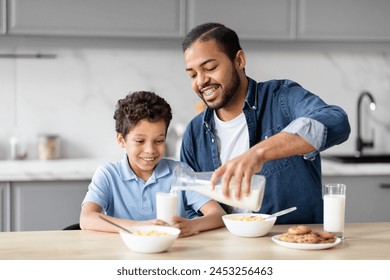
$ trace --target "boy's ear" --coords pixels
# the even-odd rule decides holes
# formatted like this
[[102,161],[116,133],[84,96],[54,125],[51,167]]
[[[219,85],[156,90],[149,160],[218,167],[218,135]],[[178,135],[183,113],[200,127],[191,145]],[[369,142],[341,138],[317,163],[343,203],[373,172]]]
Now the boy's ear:
[[121,148],[125,148],[125,140],[122,134],[121,133],[117,133],[117,136],[116,134],[117,141]]

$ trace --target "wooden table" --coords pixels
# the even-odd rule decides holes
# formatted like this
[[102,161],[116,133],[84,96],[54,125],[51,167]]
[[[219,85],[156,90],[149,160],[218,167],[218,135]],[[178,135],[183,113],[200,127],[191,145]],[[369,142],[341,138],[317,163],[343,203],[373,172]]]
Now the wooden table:
[[[122,260],[129,259],[146,260],[150,259],[157,260],[221,260],[225,259],[230,260],[286,260],[290,259],[307,260],[335,260],[339,259],[350,260],[390,260],[390,222],[385,223],[373,223],[347,224],[345,233],[346,239],[340,244],[333,248],[322,250],[298,250],[281,247],[271,240],[272,236],[284,232],[288,229],[289,225],[276,225],[267,236],[256,238],[242,238],[233,236],[224,228],[201,233],[190,237],[178,239],[168,252],[156,254],[143,254],[133,252],[125,246],[119,234],[88,231],[41,231],[19,232],[0,232],[0,259],[7,260],[100,260]],[[322,230],[322,225],[309,225],[318,230]]]

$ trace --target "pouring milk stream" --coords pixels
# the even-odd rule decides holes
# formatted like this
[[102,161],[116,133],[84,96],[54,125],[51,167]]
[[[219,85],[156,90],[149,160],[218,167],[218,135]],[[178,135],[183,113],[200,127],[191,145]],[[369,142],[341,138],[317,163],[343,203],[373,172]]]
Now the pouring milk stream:
[[[191,170],[185,169],[181,167],[177,167],[174,172],[173,179],[171,185],[171,193],[172,195],[181,190],[190,191],[195,191],[222,203],[227,205],[252,211],[258,211],[261,206],[263,198],[265,185],[265,177],[261,175],[253,175],[251,181],[251,190],[249,196],[244,195],[238,200],[232,195],[228,198],[223,195],[220,180],[216,185],[214,190],[211,190],[211,184],[210,182],[213,172],[194,172]],[[233,189],[234,185],[234,180],[232,180],[230,184],[230,188]]]

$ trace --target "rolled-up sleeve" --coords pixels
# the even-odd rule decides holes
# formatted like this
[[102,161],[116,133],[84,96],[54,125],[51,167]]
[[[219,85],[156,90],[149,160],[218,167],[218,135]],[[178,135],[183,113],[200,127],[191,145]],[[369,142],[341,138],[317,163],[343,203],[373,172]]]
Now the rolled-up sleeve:
[[326,104],[320,97],[303,88],[298,84],[288,80],[283,83],[284,90],[281,92],[280,105],[285,118],[291,122],[282,130],[285,132],[299,135],[303,138],[316,149],[309,153],[304,155],[304,159],[314,160],[318,153],[331,147],[342,143],[348,139],[351,130],[346,112],[338,106]]
[[326,140],[326,128],[323,124],[316,120],[304,117],[299,118],[294,120],[286,127],[281,131],[292,134],[296,134],[300,136],[313,146],[316,150],[304,155],[304,159],[310,159],[314,158],[317,153],[322,149]]

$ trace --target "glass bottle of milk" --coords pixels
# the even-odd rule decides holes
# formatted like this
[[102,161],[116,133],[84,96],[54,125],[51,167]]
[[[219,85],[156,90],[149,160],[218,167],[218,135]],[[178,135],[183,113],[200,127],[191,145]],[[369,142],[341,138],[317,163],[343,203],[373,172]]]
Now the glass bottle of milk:
[[[191,170],[180,167],[176,167],[171,185],[171,193],[182,190],[189,191],[195,191],[211,198],[219,202],[234,207],[254,211],[258,211],[261,206],[263,198],[266,178],[261,175],[253,175],[251,181],[251,189],[249,196],[242,195],[240,199],[236,199],[233,194],[228,198],[223,195],[220,180],[212,191],[210,182],[213,172],[195,172]],[[234,179],[229,183],[233,193],[234,183]]]

